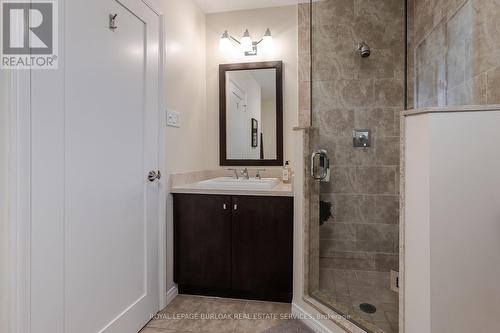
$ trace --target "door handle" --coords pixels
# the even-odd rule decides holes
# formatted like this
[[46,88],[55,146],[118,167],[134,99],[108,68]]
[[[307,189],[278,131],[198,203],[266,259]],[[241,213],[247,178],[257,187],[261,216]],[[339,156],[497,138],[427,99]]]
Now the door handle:
[[326,150],[317,150],[312,153],[311,158],[311,177],[316,180],[323,182],[329,182],[330,178],[330,164],[328,156]]
[[153,170],[148,173],[148,177],[147,177],[150,182],[154,182],[154,181],[162,179],[161,178],[161,172],[159,170],[155,171]]

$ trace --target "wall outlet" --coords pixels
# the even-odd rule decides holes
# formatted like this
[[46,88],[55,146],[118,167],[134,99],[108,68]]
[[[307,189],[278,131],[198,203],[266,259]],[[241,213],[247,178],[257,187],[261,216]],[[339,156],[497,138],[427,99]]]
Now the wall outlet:
[[167,126],[179,128],[180,126],[180,113],[175,111],[169,110],[167,110]]
[[392,270],[390,272],[390,289],[395,292],[398,293],[399,293],[399,272]]

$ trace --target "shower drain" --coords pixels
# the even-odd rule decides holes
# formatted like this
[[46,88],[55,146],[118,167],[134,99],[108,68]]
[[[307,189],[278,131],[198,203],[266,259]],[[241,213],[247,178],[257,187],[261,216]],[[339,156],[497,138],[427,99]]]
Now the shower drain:
[[366,313],[371,314],[375,313],[377,310],[375,306],[371,304],[367,303],[362,303],[364,304],[360,304],[360,306],[359,306],[362,311]]

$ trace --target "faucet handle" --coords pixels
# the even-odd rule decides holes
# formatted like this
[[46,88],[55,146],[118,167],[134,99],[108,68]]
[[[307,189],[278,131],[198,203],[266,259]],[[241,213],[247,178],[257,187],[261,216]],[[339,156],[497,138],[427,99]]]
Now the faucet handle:
[[257,169],[256,172],[256,177],[257,179],[261,179],[261,172],[263,172],[267,170],[265,169]]
[[226,170],[231,171],[235,172],[234,173],[234,177],[237,179],[239,179],[238,170],[235,168],[229,168]]

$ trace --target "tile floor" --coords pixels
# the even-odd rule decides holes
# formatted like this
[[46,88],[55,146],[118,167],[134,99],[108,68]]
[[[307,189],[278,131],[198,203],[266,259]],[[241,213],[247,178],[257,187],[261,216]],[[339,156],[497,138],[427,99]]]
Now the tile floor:
[[[390,278],[389,273],[385,272],[361,271],[333,269],[326,269],[322,268],[320,271],[320,290],[313,293],[313,296],[323,303],[345,314],[350,315],[353,320],[376,332],[393,333],[398,333],[398,294],[390,290]],[[369,303],[377,307],[377,311],[373,314],[367,314],[360,310],[359,305],[362,303]]]
[[[140,333],[186,333],[190,332],[203,333],[237,333],[284,332],[283,330],[275,330],[285,323],[290,322],[291,310],[291,304],[240,300],[182,295],[179,295],[163,310],[154,318],[148,324]],[[294,326],[293,333],[309,333],[313,332],[300,324]]]

